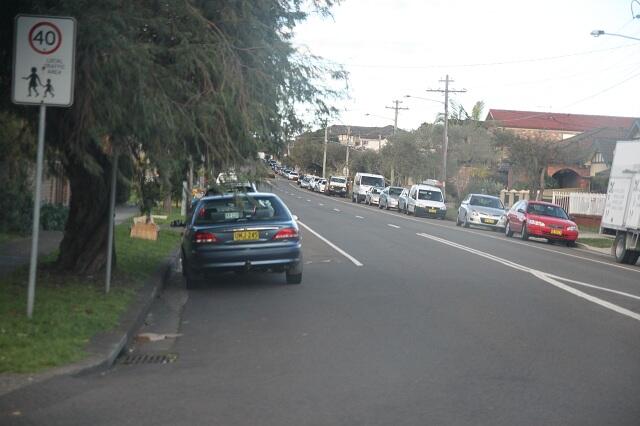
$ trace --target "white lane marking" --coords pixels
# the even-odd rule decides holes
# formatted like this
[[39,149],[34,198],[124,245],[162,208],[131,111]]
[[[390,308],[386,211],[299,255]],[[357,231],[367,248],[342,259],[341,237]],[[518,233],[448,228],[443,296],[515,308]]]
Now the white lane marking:
[[354,216],[359,219],[364,219],[364,217],[358,215]]
[[322,203],[318,203],[319,206],[324,206],[324,204]]
[[[540,247],[539,244],[521,242],[509,238],[490,235],[486,232],[480,232],[473,230],[458,228],[452,225],[443,225],[438,223],[434,223],[433,220],[425,219],[417,219],[403,215],[399,212],[390,212],[382,210],[378,210],[378,214],[385,214],[403,220],[412,221],[418,223],[447,229],[465,233],[466,232],[472,233],[476,235],[497,240],[525,246],[532,248],[562,255],[573,258],[604,265],[615,268],[633,272],[640,273],[640,268],[624,266],[610,261],[606,261],[595,259],[590,257],[580,256],[562,251],[554,250],[544,247]],[[334,199],[333,201],[360,208],[369,210],[367,207],[357,204],[350,203],[342,200]],[[579,249],[573,249],[577,251],[583,251]],[[599,254],[589,253],[595,255]]]
[[343,250],[315,231],[305,224],[299,221],[296,222],[309,231],[328,245],[341,254],[357,266],[363,266],[363,264],[352,256]]
[[308,202],[311,202],[311,200],[309,199],[305,200]]
[[596,289],[601,291],[608,292],[616,294],[633,299],[640,300],[640,296],[635,295],[628,293],[590,284],[580,281],[570,279],[551,274],[547,273],[547,277],[548,276],[552,278],[559,279],[566,282],[578,285]]
[[302,197],[301,196],[297,196],[298,199],[302,199]]
[[334,211],[339,212],[340,212],[340,210],[336,208],[333,208]]
[[583,292],[560,282],[555,275],[551,275],[541,271],[530,268],[490,254],[455,243],[451,241],[423,233],[416,233],[416,235],[460,249],[494,261],[518,270],[529,273],[542,280],[554,286],[586,300],[633,319],[640,321],[640,314]]
[[393,224],[386,224],[390,227],[392,227],[398,229],[401,227]]

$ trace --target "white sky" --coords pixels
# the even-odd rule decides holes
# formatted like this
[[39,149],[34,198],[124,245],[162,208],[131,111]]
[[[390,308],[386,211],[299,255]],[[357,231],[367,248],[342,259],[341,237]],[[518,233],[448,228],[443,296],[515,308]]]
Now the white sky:
[[[640,38],[640,19],[632,19],[631,0],[347,0],[333,9],[333,18],[312,17],[297,28],[295,43],[328,60],[342,64],[349,73],[349,98],[338,105],[344,111],[340,119],[344,124],[374,126],[392,125],[393,111],[385,108],[398,98],[411,110],[400,112],[398,126],[405,129],[416,128],[422,122],[433,122],[443,104],[404,97],[410,95],[443,100],[443,95],[424,91],[444,87],[439,81],[448,73],[454,81],[450,88],[467,89],[468,93],[451,96],[469,112],[477,100],[485,101],[485,115],[490,108],[610,115],[640,116],[640,42],[612,36],[593,37],[589,34],[594,28]],[[636,1],[634,5],[635,14],[640,14],[640,2]],[[496,64],[514,61],[520,63]]]

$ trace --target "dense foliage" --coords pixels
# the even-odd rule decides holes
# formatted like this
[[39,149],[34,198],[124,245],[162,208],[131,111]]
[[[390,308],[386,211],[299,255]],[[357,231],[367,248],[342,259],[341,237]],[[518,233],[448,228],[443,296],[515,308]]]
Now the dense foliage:
[[[103,267],[106,241],[109,176],[114,152],[133,159],[144,168],[129,176],[150,176],[167,186],[176,185],[189,167],[220,168],[255,157],[259,147],[277,150],[288,137],[305,126],[296,113],[300,108],[314,111],[318,117],[325,117],[333,111],[327,102],[340,94],[330,80],[344,81],[345,75],[341,70],[324,67],[322,59],[295,51],[291,43],[294,27],[311,12],[327,14],[333,2],[329,0],[304,1],[252,0],[225,1],[221,0],[101,0],[25,1],[9,0],[3,7],[0,55],[3,64],[11,64],[13,15],[20,13],[66,15],[75,17],[78,23],[77,41],[75,102],[72,108],[50,108],[47,117],[47,145],[60,160],[70,181],[72,196],[68,220],[58,262],[59,268],[81,272],[92,272]],[[4,65],[0,73],[0,83],[4,98],[8,100],[10,66]],[[14,110],[33,120],[33,109],[12,107],[5,103],[2,108]]]

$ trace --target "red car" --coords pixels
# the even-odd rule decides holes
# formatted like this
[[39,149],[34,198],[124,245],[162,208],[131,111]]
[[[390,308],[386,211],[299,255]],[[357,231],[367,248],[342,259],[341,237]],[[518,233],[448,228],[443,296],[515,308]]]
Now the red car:
[[579,230],[576,224],[570,218],[562,207],[548,202],[524,200],[518,202],[507,212],[507,221],[505,229],[505,233],[509,237],[513,236],[513,233],[520,233],[522,239],[527,240],[530,236],[535,237],[546,238],[548,242],[563,241],[569,246],[574,246],[577,239]]

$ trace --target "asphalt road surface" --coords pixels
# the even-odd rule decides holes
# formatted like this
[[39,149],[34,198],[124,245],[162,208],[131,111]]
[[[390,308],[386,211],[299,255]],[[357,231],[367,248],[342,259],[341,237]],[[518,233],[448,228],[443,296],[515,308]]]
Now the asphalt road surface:
[[61,377],[0,397],[0,424],[95,425],[467,425],[640,425],[640,267],[615,264],[606,256],[537,241],[524,241],[487,230],[457,228],[453,223],[407,216],[312,193],[279,178],[272,188],[300,219],[306,262],[302,286],[285,285],[283,275],[225,275],[187,294],[178,273],[173,277],[163,306],[155,307],[156,331],[177,332],[182,336],[158,346],[141,344],[134,353],[170,352],[178,358],[168,364],[117,365],[107,372],[81,377]]

